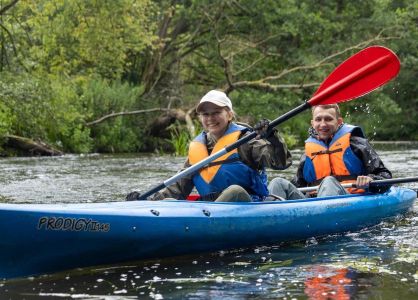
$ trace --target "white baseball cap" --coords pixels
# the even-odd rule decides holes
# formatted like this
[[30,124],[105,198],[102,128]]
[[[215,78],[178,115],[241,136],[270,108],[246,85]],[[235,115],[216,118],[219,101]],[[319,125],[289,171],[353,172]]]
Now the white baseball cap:
[[232,112],[232,103],[231,101],[225,93],[217,90],[211,90],[206,94],[202,97],[196,109],[198,113],[201,109],[203,104],[207,102],[213,103],[214,104],[220,107],[228,107]]

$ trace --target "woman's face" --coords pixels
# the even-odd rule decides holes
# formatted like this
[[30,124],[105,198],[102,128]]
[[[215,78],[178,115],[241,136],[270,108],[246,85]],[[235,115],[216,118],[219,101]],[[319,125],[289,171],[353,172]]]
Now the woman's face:
[[209,133],[218,140],[218,139],[222,137],[228,126],[230,121],[232,121],[233,117],[233,113],[229,109],[225,107],[220,107],[212,103],[208,102],[203,104],[201,108],[199,113],[201,122],[205,131]]

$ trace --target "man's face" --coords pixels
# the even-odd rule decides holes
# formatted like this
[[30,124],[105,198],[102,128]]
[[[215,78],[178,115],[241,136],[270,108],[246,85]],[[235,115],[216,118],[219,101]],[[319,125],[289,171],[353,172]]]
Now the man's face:
[[312,126],[318,134],[320,140],[326,141],[331,138],[332,138],[334,134],[337,130],[340,124],[342,124],[343,120],[341,117],[337,117],[336,110],[333,108],[324,108],[319,106],[314,109],[313,114],[313,118],[311,121]]

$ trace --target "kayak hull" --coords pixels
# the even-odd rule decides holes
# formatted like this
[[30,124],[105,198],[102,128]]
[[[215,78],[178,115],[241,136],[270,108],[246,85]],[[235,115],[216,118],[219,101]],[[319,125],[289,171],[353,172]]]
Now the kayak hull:
[[0,204],[0,229],[2,233],[0,241],[0,278],[10,278],[54,272],[73,268],[144,259],[148,259],[229,249],[257,245],[264,245],[356,230],[376,224],[387,218],[402,214],[412,209],[416,196],[415,192],[408,189],[392,187],[389,192],[379,195],[349,195],[334,197],[276,202],[226,203],[182,201],[142,201],[75,204]]

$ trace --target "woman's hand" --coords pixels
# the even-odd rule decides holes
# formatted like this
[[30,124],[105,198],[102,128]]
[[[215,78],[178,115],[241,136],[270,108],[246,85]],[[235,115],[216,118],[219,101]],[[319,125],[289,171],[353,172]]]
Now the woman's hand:
[[262,119],[256,123],[254,127],[254,130],[257,134],[256,139],[264,138],[262,139],[264,139],[268,137],[272,134],[273,131],[270,127],[269,129],[270,121],[267,119]]
[[133,191],[126,195],[126,201],[134,201],[139,200],[139,198],[141,194],[139,192],[135,191]]

